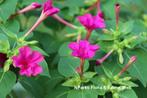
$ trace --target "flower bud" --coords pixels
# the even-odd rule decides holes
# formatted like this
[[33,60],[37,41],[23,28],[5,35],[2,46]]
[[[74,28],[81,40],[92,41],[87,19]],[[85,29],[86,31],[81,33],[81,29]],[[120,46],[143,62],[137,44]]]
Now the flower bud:
[[119,18],[120,9],[120,5],[118,3],[115,5],[115,9],[116,19],[116,30],[118,30]]
[[134,63],[137,59],[137,57],[136,56],[132,56],[129,61],[128,64],[130,64]]

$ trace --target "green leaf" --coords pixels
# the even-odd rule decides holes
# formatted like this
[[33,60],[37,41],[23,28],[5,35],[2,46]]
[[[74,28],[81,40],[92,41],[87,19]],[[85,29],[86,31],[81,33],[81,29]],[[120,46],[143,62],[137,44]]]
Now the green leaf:
[[94,75],[96,75],[96,72],[85,72],[83,76],[82,82],[89,82],[92,77],[93,79]]
[[17,35],[9,30],[5,28],[5,26],[0,24],[0,28],[3,32],[5,34],[9,37],[16,40],[17,39]]
[[122,98],[138,98],[136,94],[133,90],[127,90],[125,91],[124,91],[120,93],[119,92],[119,97]]
[[16,77],[14,73],[9,71],[5,73],[4,72],[3,78],[2,78],[2,74],[3,74],[1,71],[0,76],[2,79],[1,80],[0,83],[0,97],[2,98],[6,98],[6,95],[9,94],[13,87],[16,82]]
[[44,98],[45,95],[44,90],[45,92],[46,88],[44,88],[47,87],[47,85],[45,85],[45,87],[43,87],[43,86],[45,83],[44,84],[42,80],[47,81],[49,80],[45,77],[39,77],[41,78],[36,77],[32,77],[28,78],[24,77],[22,78],[21,78],[20,82],[25,89],[31,94],[32,94],[33,97],[38,98]]
[[70,56],[71,54],[71,49],[68,47],[69,43],[70,42],[65,42],[67,43],[62,44],[60,48],[58,53],[59,53],[60,56]]
[[43,72],[39,75],[50,77],[48,65],[46,61],[45,60],[40,63],[40,64],[43,68]]
[[53,71],[52,69],[51,75],[52,73],[52,78],[49,78],[45,76],[41,76],[26,78],[28,77],[22,77],[19,79],[21,84],[22,84],[22,85],[27,91],[28,92],[34,97],[32,98],[56,98],[57,96],[61,96],[60,94],[64,93],[64,92],[69,89],[60,85],[60,84],[63,80],[63,77],[56,72],[58,71]]
[[132,31],[134,25],[134,21],[130,20],[131,21],[128,21],[124,23],[120,26],[120,30],[123,34],[124,35]]
[[36,46],[31,46],[32,49],[40,52],[44,55],[47,56],[49,56],[45,51],[40,48]]
[[67,98],[98,98],[98,95],[96,90],[73,90],[69,91],[69,92],[67,96]]
[[112,72],[108,69],[106,67],[102,66],[103,69],[106,76],[110,79],[114,78],[113,77],[113,76]]
[[146,78],[147,73],[146,68],[147,61],[144,59],[147,58],[147,51],[146,50],[138,49],[134,49],[136,50],[128,51],[126,54],[126,58],[128,58],[128,60],[131,56],[136,55],[137,57],[137,61],[133,64],[132,65],[129,69],[128,71],[130,74],[131,75],[134,77],[138,78],[142,83],[145,87],[147,83],[147,76]]
[[14,13],[16,7],[17,1],[18,0],[6,0],[1,4],[0,5],[0,17],[1,21],[4,21],[5,22],[10,16],[11,15]]
[[76,76],[76,77],[69,79],[62,84],[64,86],[72,87],[77,86],[79,86],[81,84],[81,80],[79,76]]
[[[78,72],[77,74],[76,69],[80,64],[80,59],[79,58],[71,57],[61,57],[58,64],[58,70],[60,74],[66,77],[68,77],[78,75]],[[89,65],[88,61],[85,61],[84,70],[85,71],[88,69]]]
[[7,21],[4,25],[6,29],[7,27],[7,31],[8,30],[15,34],[18,34],[20,29],[20,25],[18,21],[16,20],[11,20]]
[[7,53],[10,47],[9,42],[7,38],[4,34],[0,33],[0,52],[5,53]]

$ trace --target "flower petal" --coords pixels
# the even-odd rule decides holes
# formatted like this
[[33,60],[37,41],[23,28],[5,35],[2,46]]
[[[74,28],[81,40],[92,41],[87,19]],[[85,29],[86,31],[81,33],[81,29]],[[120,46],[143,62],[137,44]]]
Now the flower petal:
[[43,55],[39,52],[37,51],[33,51],[32,53],[28,58],[28,62],[31,63],[38,63],[44,60],[44,59]]
[[33,71],[32,75],[35,76],[41,73],[42,73],[43,70],[42,67],[37,64],[32,68],[32,73]]
[[31,48],[27,46],[24,46],[20,48],[19,51],[20,55],[25,58],[27,58],[32,52]]
[[75,50],[79,49],[79,46],[77,42],[71,42],[68,46],[70,49]]

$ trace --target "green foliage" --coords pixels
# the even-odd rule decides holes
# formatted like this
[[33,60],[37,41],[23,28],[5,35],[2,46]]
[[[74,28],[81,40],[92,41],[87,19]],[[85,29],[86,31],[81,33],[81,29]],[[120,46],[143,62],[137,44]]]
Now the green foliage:
[[[86,10],[96,2],[96,0],[53,0],[54,6],[60,8],[60,12],[58,15],[67,21],[76,25],[79,29],[73,29],[63,24],[52,17],[49,17],[44,21],[28,36],[24,38],[24,35],[31,27],[36,21],[41,13],[42,8],[35,10],[30,11],[20,15],[14,15],[17,11],[29,5],[33,2],[43,3],[46,0],[0,0],[0,53],[4,53],[7,55],[7,59],[4,64],[4,66],[0,67],[0,98],[19,98],[18,95],[20,94],[22,98],[103,98],[146,98],[147,86],[147,71],[146,67],[147,61],[146,62],[147,54],[147,27],[146,0],[101,0],[101,10],[103,11],[106,24],[106,28],[102,30],[97,29],[92,32],[89,42],[100,45],[100,49],[94,58],[85,60],[84,67],[84,71],[82,76],[77,70],[81,63],[80,59],[71,55],[71,51],[67,45],[72,41],[76,41],[78,34],[81,34],[81,38],[84,39],[86,35],[86,31],[77,20],[76,16],[82,15],[88,12],[96,15],[96,8],[91,11]],[[33,50],[38,51],[44,55],[45,60],[39,64],[43,67],[43,72],[39,75],[35,77],[31,77],[21,76],[18,69],[13,66],[12,57],[18,54],[18,48],[27,45],[33,49]],[[119,29],[116,31],[115,14],[114,4],[119,3],[121,6],[119,21]],[[137,60],[120,76],[117,74],[122,70],[129,60],[132,55],[137,56]],[[112,50],[113,50],[112,54],[99,66],[96,67],[95,60],[103,57],[107,53]],[[19,91],[14,88],[18,82],[26,92],[27,96],[22,96],[24,92]]]
[[1,3],[0,4],[0,21],[1,21],[5,22],[10,16],[10,15],[14,14],[17,2],[17,0],[12,0],[14,1],[10,0],[12,1],[6,0],[5,0]]
[[16,76],[13,72],[9,71],[5,73],[1,72],[0,73],[1,78],[0,79],[0,90],[1,88],[0,93],[0,97],[2,98],[6,98],[7,94],[9,94],[10,93],[12,89],[15,84],[16,80]]

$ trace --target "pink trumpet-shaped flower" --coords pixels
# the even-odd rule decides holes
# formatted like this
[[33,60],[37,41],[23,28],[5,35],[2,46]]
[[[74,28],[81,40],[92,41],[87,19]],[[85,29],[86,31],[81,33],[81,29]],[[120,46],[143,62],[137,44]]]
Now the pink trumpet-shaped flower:
[[26,46],[24,46],[20,48],[19,51],[19,55],[17,56],[13,56],[12,58],[14,67],[16,67],[20,68],[20,75],[25,75],[29,77],[31,76],[35,76],[41,73],[43,70],[41,66],[38,64],[44,60],[44,58],[41,53],[37,51],[33,51],[30,47]]
[[43,11],[41,12],[47,16],[50,16],[59,12],[61,10],[59,8],[53,7],[53,5],[52,0],[48,0],[44,3],[43,7]]
[[33,8],[40,8],[42,5],[36,2],[34,2],[31,4]]
[[33,2],[33,3],[29,5],[21,10],[18,11],[17,14],[21,14],[35,9],[40,8],[42,5],[36,2]]
[[36,28],[40,25],[41,22],[45,20],[48,16],[51,16],[59,12],[61,10],[55,7],[53,7],[52,2],[52,0],[47,0],[43,5],[43,9],[41,14],[37,21],[36,22],[29,30],[24,36],[26,37],[27,36]]
[[85,40],[81,40],[78,42],[71,42],[69,45],[69,47],[72,51],[72,56],[78,57],[82,59],[89,59],[93,57],[98,49],[101,48],[97,45],[92,45],[88,42],[90,41]]
[[92,14],[86,14],[82,16],[78,16],[78,19],[81,24],[88,30],[91,31],[95,29],[101,28],[105,28],[105,22],[101,14],[102,13],[99,13],[95,16],[90,15]]

